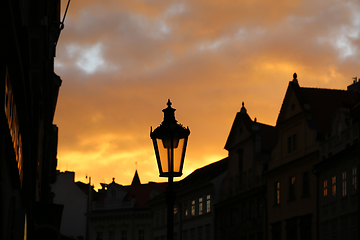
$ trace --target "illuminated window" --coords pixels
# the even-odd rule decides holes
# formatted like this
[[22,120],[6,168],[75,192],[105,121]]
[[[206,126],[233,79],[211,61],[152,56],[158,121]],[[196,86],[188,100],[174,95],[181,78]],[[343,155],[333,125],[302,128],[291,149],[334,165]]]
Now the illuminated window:
[[177,221],[178,215],[178,207],[176,206],[174,206],[174,220]]
[[184,216],[187,217],[188,217],[189,213],[188,208],[188,204],[186,203],[184,203]]
[[347,194],[346,178],[346,171],[342,173],[342,196],[346,196]]
[[203,197],[199,198],[199,215],[202,215],[203,211],[203,198],[201,198]]
[[354,190],[358,189],[357,188],[357,167],[353,167],[352,170],[352,185]]
[[332,196],[334,196],[335,198],[336,194],[336,176],[333,176],[332,179]]
[[195,200],[193,200],[191,206],[191,215],[194,216],[195,216]]
[[294,200],[295,198],[295,176],[293,176],[289,178],[289,200]]
[[327,186],[328,188],[328,184],[327,180],[324,180],[323,187],[324,188],[323,191],[323,195],[326,196],[328,195],[328,191]]
[[275,185],[275,204],[278,204],[276,205],[280,204],[280,182],[276,182]]
[[207,206],[206,211],[207,213],[210,212],[211,208],[211,202],[210,195],[207,195]]

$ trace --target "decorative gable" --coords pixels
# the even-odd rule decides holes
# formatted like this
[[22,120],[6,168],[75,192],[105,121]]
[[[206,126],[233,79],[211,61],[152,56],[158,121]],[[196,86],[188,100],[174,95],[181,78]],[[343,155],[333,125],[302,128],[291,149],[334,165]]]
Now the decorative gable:
[[252,131],[251,128],[253,124],[253,122],[248,115],[243,103],[242,102],[242,107],[240,112],[238,112],[235,118],[228,137],[227,141],[225,145],[225,149],[229,151],[235,146],[250,136]]
[[301,104],[298,93],[300,89],[300,87],[296,78],[296,72],[294,75],[294,79],[290,82],[281,107],[279,115],[277,121],[277,125],[296,115],[304,110],[310,110],[310,104],[305,104],[304,103],[302,107]]

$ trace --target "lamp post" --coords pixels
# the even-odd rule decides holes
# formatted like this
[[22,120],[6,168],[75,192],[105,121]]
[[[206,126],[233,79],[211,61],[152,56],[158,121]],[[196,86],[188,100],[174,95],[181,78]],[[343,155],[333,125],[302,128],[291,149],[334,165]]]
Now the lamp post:
[[167,103],[168,107],[162,110],[164,113],[164,121],[153,131],[151,130],[150,136],[153,142],[156,157],[159,170],[160,177],[168,177],[168,189],[166,194],[167,202],[167,240],[173,240],[173,229],[174,207],[175,195],[173,192],[173,178],[182,176],[182,172],[186,149],[188,138],[190,131],[188,127],[186,128],[179,124],[175,118],[175,110],[171,106],[170,98]]

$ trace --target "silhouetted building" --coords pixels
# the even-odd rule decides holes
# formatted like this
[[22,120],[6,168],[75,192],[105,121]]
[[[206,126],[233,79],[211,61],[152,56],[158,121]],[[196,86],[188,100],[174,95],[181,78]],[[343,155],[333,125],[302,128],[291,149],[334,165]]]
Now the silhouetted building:
[[222,193],[220,196],[221,201],[215,206],[216,218],[216,239],[266,239],[266,199],[266,182],[263,176],[264,171],[266,170],[277,135],[274,127],[251,120],[243,103],[241,110],[237,113],[227,140],[225,147],[229,154],[228,161],[228,172],[223,183]]
[[68,172],[70,171],[63,172],[57,171],[56,182],[50,186],[55,195],[54,199],[54,203],[59,204],[64,206],[61,223],[60,231],[63,235],[79,239],[86,239],[86,214],[88,210],[89,193],[94,192],[93,187],[81,182],[74,182],[75,174],[74,172]]
[[[320,144],[320,163],[316,165],[316,170],[318,177],[318,190],[319,202],[318,206],[319,218],[319,239],[358,239],[358,235],[359,217],[358,212],[359,208],[358,183],[359,155],[359,108],[360,102],[354,108],[350,105],[336,110],[332,116],[330,130],[323,141]],[[348,87],[349,91],[356,90],[355,85],[359,85],[359,82],[354,82],[354,84]]]
[[115,178],[111,184],[101,184],[103,188],[99,190],[99,199],[93,202],[91,211],[87,215],[89,240],[104,240],[127,239],[137,239],[150,240],[152,236],[153,216],[151,208],[146,204],[149,200],[165,191],[167,183],[158,183],[150,182],[146,184],[141,184],[137,171],[136,171],[131,185],[125,186],[115,183]]
[[[317,239],[318,235],[318,200],[317,177],[314,172],[314,165],[319,162],[319,146],[331,130],[332,125],[331,118],[338,109],[351,108],[359,99],[358,93],[350,91],[312,88],[304,88],[299,86],[296,74],[294,74],[294,79],[290,82],[278,117],[276,126],[279,136],[269,164],[269,169],[266,174],[268,199],[267,205],[268,213],[268,235],[270,240],[281,239]],[[329,182],[332,174],[339,174],[339,178],[341,173],[329,173]]]
[[[227,171],[227,166],[228,158],[223,159],[198,169],[193,172],[182,180],[174,183],[175,200],[174,211],[174,239],[203,239],[214,240],[214,229],[215,221],[214,206],[218,201],[220,197],[220,192],[222,183]],[[149,204],[152,208],[154,214],[153,219],[153,240],[165,240],[167,233],[167,206],[165,194],[162,194],[150,201]]]
[[53,195],[49,185],[55,181],[57,158],[57,147],[58,129],[53,121],[61,79],[54,72],[54,62],[55,50],[60,31],[60,0],[49,1],[35,0],[5,0],[0,2],[0,13],[2,27],[0,41],[0,72],[2,80],[0,86],[0,104],[3,109],[1,113],[0,150],[0,195],[0,239],[31,239],[56,238],[59,234],[58,230],[60,223],[62,206],[52,204]]

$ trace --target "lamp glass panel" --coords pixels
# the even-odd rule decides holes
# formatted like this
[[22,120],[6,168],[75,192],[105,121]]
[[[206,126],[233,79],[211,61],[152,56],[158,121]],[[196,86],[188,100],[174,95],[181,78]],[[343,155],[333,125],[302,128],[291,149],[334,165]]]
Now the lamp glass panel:
[[[171,148],[171,139],[162,139],[163,147],[169,149]],[[173,144],[173,148],[178,148],[179,139],[174,138],[173,140],[172,138]]]
[[168,149],[164,147],[164,145],[162,139],[160,139],[156,138],[157,143],[158,147],[159,154],[161,163],[161,166],[162,172],[167,173],[168,171],[169,166],[168,163]]
[[184,146],[185,138],[182,138],[178,140],[178,147],[174,149],[174,172],[180,172],[181,160],[183,154],[183,150]]

